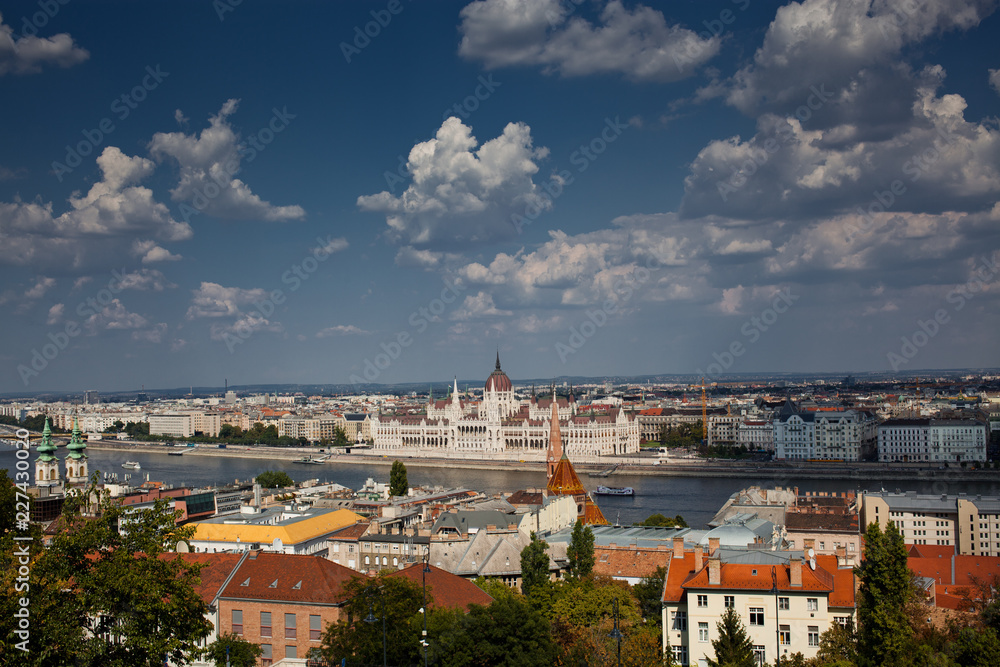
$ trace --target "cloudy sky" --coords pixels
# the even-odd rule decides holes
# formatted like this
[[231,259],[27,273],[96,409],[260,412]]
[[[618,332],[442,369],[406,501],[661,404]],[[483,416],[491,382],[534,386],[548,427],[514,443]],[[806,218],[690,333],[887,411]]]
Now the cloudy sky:
[[647,3],[624,0],[526,0],[231,3],[216,2],[6,2],[0,20],[0,305],[0,392],[264,383],[404,382],[487,377],[497,348],[511,378],[779,371],[851,372],[1000,366],[1000,127],[1000,19],[991,0],[806,0],[782,5],[744,0]]

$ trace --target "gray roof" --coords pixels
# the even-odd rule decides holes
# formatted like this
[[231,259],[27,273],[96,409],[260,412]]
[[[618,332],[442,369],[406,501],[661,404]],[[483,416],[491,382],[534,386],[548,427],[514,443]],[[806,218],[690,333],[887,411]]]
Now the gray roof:
[[[634,545],[638,547],[653,548],[662,545],[672,546],[673,537],[684,537],[691,533],[691,528],[672,528],[637,526],[606,526],[590,526],[594,536],[595,546],[609,546],[613,544],[620,546]],[[571,540],[572,528],[568,527],[545,536],[545,540],[551,544],[568,544]]]
[[432,535],[446,529],[452,529],[463,534],[485,529],[489,526],[506,527],[511,524],[517,525],[518,518],[500,511],[490,510],[481,511],[471,510],[460,510],[462,511],[442,513],[435,522],[431,530]]

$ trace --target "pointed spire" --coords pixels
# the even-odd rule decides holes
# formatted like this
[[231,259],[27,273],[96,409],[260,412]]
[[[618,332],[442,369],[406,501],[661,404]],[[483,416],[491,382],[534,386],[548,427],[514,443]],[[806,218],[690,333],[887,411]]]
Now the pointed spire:
[[558,406],[555,392],[553,384],[553,391],[552,406],[550,420],[550,432],[548,449],[547,454],[547,476],[550,481],[560,459],[565,456],[562,445],[558,411]]
[[459,402],[458,390],[457,381],[457,375],[454,379],[452,394],[452,402],[456,404]]
[[86,445],[82,439],[78,423],[78,418],[74,416],[74,424],[70,441],[67,446],[68,458],[77,459],[87,458],[85,453]]
[[501,370],[501,366],[499,356],[499,351],[497,347],[496,359],[496,363],[495,370]]
[[56,460],[52,454],[56,452],[57,448],[52,442],[50,425],[47,416],[44,422],[41,441],[37,448],[39,456],[38,460],[46,462]]
[[431,384],[429,388],[429,393],[428,404],[432,405],[434,404],[433,393],[433,387]]

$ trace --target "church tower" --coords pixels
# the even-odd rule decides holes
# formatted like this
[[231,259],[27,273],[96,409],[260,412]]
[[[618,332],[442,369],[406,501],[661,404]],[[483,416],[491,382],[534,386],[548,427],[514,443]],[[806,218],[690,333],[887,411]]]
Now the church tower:
[[40,487],[51,487],[61,485],[58,460],[53,454],[58,450],[52,441],[51,431],[48,418],[45,418],[41,441],[37,448],[38,456],[35,465],[35,471],[36,485]]
[[66,469],[66,480],[68,484],[86,484],[89,477],[86,451],[86,445],[81,436],[81,432],[78,425],[78,419],[74,416],[74,424],[70,441],[67,446]]

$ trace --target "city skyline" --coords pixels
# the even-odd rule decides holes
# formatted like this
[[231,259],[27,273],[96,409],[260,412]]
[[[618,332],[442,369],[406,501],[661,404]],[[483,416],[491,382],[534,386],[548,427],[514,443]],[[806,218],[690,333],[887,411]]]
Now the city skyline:
[[742,0],[672,6],[614,1],[365,2],[263,6],[222,1],[161,5],[13,2],[0,17],[0,86],[10,104],[0,159],[0,302],[8,321],[0,332],[0,394],[165,387],[273,384],[390,384],[486,376],[497,348],[510,378],[784,372],[849,373],[997,367],[1000,153],[997,119],[1000,65],[990,38],[997,30],[996,1],[930,0],[908,9],[879,3],[816,0],[765,7]]

